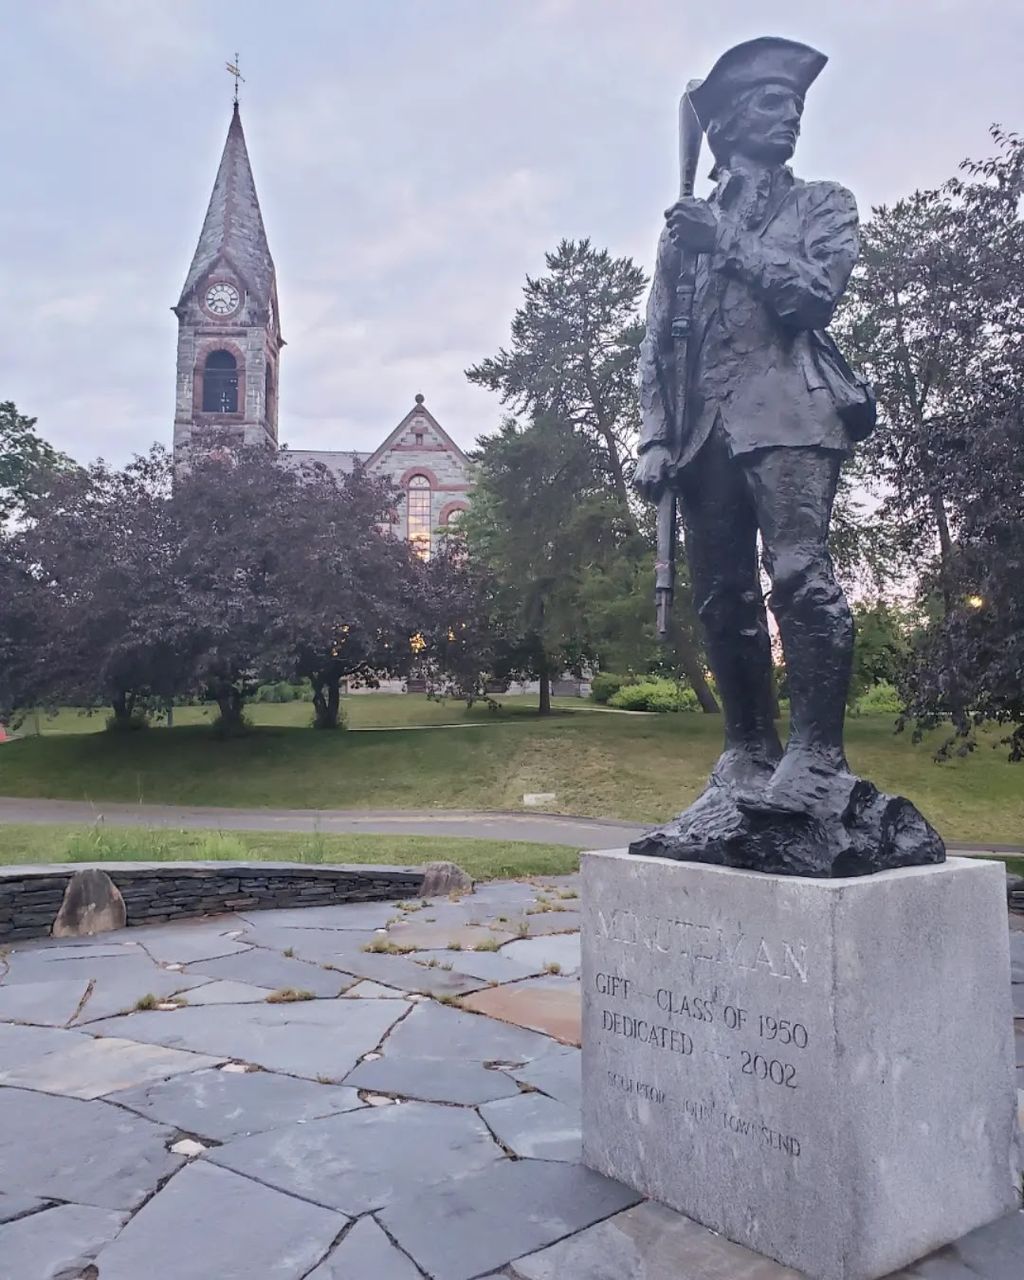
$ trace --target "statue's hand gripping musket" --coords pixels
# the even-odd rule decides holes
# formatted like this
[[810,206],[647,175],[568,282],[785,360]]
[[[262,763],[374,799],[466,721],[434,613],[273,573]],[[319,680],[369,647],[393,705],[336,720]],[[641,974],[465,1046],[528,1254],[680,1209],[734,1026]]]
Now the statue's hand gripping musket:
[[[689,372],[689,342],[692,325],[697,259],[696,253],[683,251],[675,291],[672,327],[675,397],[672,448],[677,450],[685,437]],[[676,574],[677,513],[675,494],[670,482],[671,477],[667,477],[657,505],[657,533],[655,569],[656,629],[662,641],[668,638]],[[690,101],[689,93],[702,82],[695,80],[690,82],[680,102],[680,198],[690,197],[693,192],[703,133]]]

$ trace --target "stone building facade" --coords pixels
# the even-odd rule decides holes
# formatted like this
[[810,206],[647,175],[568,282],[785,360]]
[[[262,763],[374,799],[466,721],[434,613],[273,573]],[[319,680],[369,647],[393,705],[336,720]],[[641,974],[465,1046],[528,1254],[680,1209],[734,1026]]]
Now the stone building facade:
[[[278,411],[279,361],[284,342],[280,327],[275,269],[267,239],[238,108],[236,103],[199,241],[175,312],[179,325],[173,455],[182,464],[196,450],[233,443],[278,449]],[[424,556],[430,554],[437,531],[456,519],[469,505],[471,474],[468,459],[426,407],[423,395],[416,395],[413,407],[373,452],[281,448],[281,462],[292,465],[318,461],[339,475],[364,465],[372,474],[388,476],[401,492],[393,526],[396,535],[410,538]]]
[[423,395],[417,394],[413,407],[374,452],[308,450],[285,448],[280,453],[281,460],[296,465],[318,461],[337,474],[349,473],[357,466],[363,466],[372,474],[389,478],[402,495],[392,528],[396,536],[409,538],[425,556],[430,554],[436,532],[453,522],[468,508],[471,480],[470,465],[464,453],[451,439],[426,407]]

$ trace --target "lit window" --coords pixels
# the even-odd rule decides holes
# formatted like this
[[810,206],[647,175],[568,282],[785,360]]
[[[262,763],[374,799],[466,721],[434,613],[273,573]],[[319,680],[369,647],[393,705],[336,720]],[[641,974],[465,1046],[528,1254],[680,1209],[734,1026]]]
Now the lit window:
[[212,351],[207,357],[204,368],[202,406],[203,412],[220,413],[238,413],[238,376],[236,359],[230,352],[222,350]]
[[425,559],[429,558],[431,546],[432,517],[431,513],[432,501],[430,482],[425,476],[417,475],[410,478],[407,488],[407,509],[408,537],[418,555]]

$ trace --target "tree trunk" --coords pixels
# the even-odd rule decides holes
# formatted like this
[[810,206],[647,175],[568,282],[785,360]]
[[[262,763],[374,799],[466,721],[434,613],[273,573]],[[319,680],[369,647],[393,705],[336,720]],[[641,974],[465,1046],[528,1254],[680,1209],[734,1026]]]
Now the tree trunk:
[[130,724],[134,708],[134,696],[124,692],[120,692],[113,696],[111,703],[114,715],[114,722],[117,727],[126,727]]
[[539,677],[539,714],[542,716],[551,714],[551,685],[550,676],[546,663],[541,669]]
[[953,569],[954,549],[943,494],[930,484],[929,489],[929,499],[936,525],[940,549],[940,576],[945,611],[947,615],[952,611],[955,601],[955,591]]
[[318,729],[335,729],[339,727],[340,698],[340,677],[330,677],[320,676],[314,682],[314,704],[315,710],[314,727]]
[[220,712],[220,729],[222,733],[229,734],[240,732],[243,726],[243,719],[244,699],[242,693],[232,684],[225,682],[216,684],[214,693]]

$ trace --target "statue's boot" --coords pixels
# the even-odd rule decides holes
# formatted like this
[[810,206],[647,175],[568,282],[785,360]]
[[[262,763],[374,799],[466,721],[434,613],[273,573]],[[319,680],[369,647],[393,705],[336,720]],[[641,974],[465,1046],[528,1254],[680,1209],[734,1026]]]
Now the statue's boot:
[[784,874],[834,877],[866,874],[890,868],[941,861],[945,855],[941,839],[907,799],[884,794],[849,770],[842,745],[852,632],[844,615],[845,603],[839,595],[814,614],[798,609],[780,616],[791,694],[791,732],[786,751],[760,795],[747,793],[737,799],[745,834],[734,839],[727,850],[730,865],[747,865]]
[[725,719],[725,745],[704,790],[686,810],[661,828],[650,831],[629,846],[632,854],[722,862],[717,850],[721,842],[739,837],[744,822],[737,805],[738,797],[759,795],[771,777],[783,751],[773,719],[774,703],[770,654],[766,631],[763,638],[748,632],[736,637],[709,639],[708,648]]

